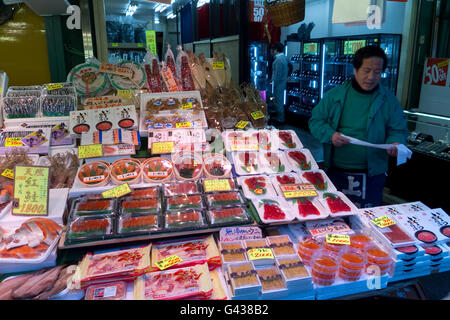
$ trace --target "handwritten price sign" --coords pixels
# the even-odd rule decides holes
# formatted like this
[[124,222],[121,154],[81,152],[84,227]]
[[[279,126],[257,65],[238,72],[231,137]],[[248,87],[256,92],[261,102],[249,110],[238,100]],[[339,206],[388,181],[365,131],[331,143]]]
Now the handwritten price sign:
[[380,228],[384,228],[395,224],[397,223],[391,219],[390,218],[386,216],[381,216],[383,217],[379,217],[372,220],[371,221]]
[[256,249],[251,249],[247,251],[249,259],[250,260],[270,259],[274,259],[274,256],[272,250],[269,248],[254,248]]
[[348,235],[332,234],[327,234],[326,237],[326,242],[332,244],[350,245],[350,238]]
[[446,86],[448,75],[449,63],[449,59],[432,58],[428,58],[425,71],[424,84],[429,85]]
[[211,192],[215,191],[220,192],[227,191],[231,191],[231,187],[228,179],[206,179],[208,180],[203,180],[204,187],[204,191],[207,192]]

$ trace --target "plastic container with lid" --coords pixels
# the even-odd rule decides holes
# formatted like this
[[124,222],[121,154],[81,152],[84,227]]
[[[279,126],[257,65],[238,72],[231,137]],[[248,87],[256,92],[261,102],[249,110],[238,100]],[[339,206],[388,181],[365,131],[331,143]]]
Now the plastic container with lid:
[[160,198],[133,199],[128,197],[124,197],[120,202],[121,214],[133,212],[147,212],[156,213],[160,212],[162,207]]
[[40,104],[40,98],[35,96],[27,96],[25,97],[5,97],[1,99],[2,103],[2,108],[4,115],[4,119],[27,118],[34,118],[39,116]]
[[260,267],[256,269],[258,277],[262,285],[261,296],[262,299],[273,298],[282,296],[287,293],[286,281],[280,271],[276,265],[272,266]]
[[122,159],[114,161],[111,165],[111,179],[113,183],[119,185],[124,183],[133,184],[137,184],[141,182],[141,164],[138,160],[132,159]]
[[199,154],[188,152],[180,152],[180,153],[173,155],[174,173],[177,180],[185,181],[186,180],[197,180],[202,177],[203,165],[202,158]]
[[367,235],[362,233],[358,233],[350,236],[350,246],[356,249],[358,249],[362,251],[366,251],[370,248],[374,246],[373,240]]
[[295,131],[291,130],[279,130],[277,133],[277,144],[279,149],[284,150],[300,149],[304,147],[297,135]]
[[227,275],[229,279],[233,295],[236,296],[255,294],[259,294],[262,288],[261,284],[254,266],[251,262],[246,262],[242,263],[237,263],[229,264],[226,269]]
[[201,228],[206,226],[203,211],[198,209],[193,210],[192,208],[187,210],[183,210],[170,212],[166,212],[164,216],[165,222],[165,229],[168,230],[184,228]]
[[296,255],[287,256],[280,258],[276,260],[278,268],[281,272],[286,280],[287,287],[294,286],[298,285],[304,282],[303,280],[312,278],[308,270],[305,266],[300,257]]
[[169,197],[166,198],[166,210],[170,211],[173,210],[177,210],[190,209],[194,208],[197,209],[204,208],[204,205],[202,196],[197,194],[192,194],[194,195],[180,195]]
[[323,247],[324,251],[329,251],[327,252],[333,253],[339,255],[343,253],[348,247],[348,245],[340,244],[329,243],[326,241],[323,242]]
[[89,240],[100,239],[111,236],[113,232],[113,221],[110,217],[106,216],[91,216],[87,217],[78,217],[72,220],[70,223],[67,235],[68,241],[75,240]]
[[109,164],[103,161],[94,161],[85,164],[79,168],[77,175],[77,179],[83,186],[88,187],[98,187],[107,185],[110,179],[110,174],[111,170]]
[[44,95],[40,97],[41,110],[44,117],[60,117],[64,116],[65,117],[69,116],[71,111],[77,110],[77,100],[75,95]]
[[263,168],[263,171],[267,174],[272,174],[287,173],[291,172],[291,165],[287,159],[284,153],[274,152],[259,152],[259,160]]
[[160,215],[150,213],[138,212],[132,212],[123,214],[118,217],[117,230],[118,234],[143,233],[154,232],[160,230]]
[[304,263],[309,266],[311,265],[313,256],[322,250],[322,248],[321,244],[316,241],[312,239],[307,239],[298,243],[298,253]]
[[250,223],[253,221],[250,216],[245,207],[239,206],[233,206],[235,207],[216,208],[208,210],[207,215],[211,224],[211,225],[226,224],[224,225],[237,224],[245,224]]
[[244,245],[242,241],[229,241],[225,242],[219,242],[219,248],[221,255],[223,263],[225,264],[229,263],[244,262],[248,261],[245,253],[246,251],[244,247]]
[[258,152],[252,152],[246,151],[244,152],[234,152],[232,156],[235,170],[238,175],[242,176],[249,175],[262,174],[264,171],[259,160]]
[[245,205],[246,203],[239,192],[220,192],[216,193],[206,194],[205,197],[208,208],[216,208],[233,207],[239,205]]
[[320,252],[313,256],[311,267],[312,267],[311,275],[312,273],[313,282],[318,285],[330,285],[334,283],[338,274],[339,266],[339,257],[333,254],[324,253]]
[[85,300],[125,300],[127,291],[127,286],[126,282],[122,281],[116,281],[118,282],[113,282],[95,285],[91,285],[86,289]]
[[280,257],[282,256],[296,254],[296,250],[294,245],[289,236],[287,235],[282,235],[278,236],[270,236],[266,238],[269,244],[269,246],[273,251],[275,257]]
[[351,248],[347,248],[340,256],[340,264],[339,275],[343,280],[348,281],[354,281],[359,280],[363,273],[367,260],[365,256],[362,251],[359,251]]
[[167,181],[171,179],[173,175],[173,164],[171,160],[165,158],[159,157],[153,157],[144,161],[142,165],[143,177],[145,182],[150,183],[154,183],[163,182]]
[[164,196],[169,197],[183,195],[190,195],[201,194],[201,191],[197,182],[195,181],[183,181],[181,182],[172,182],[164,183],[163,186],[164,192]]
[[155,198],[159,198],[160,196],[160,186],[152,186],[154,187],[142,188],[138,188],[134,189],[131,193],[127,195],[127,198],[132,199],[140,199]]
[[211,154],[203,154],[203,173],[206,178],[225,178],[231,175],[232,166],[230,162],[227,158],[220,154]]
[[116,203],[114,199],[105,199],[91,200],[86,197],[84,197],[74,201],[72,212],[72,217],[81,216],[104,215],[112,215],[115,211],[115,207]]

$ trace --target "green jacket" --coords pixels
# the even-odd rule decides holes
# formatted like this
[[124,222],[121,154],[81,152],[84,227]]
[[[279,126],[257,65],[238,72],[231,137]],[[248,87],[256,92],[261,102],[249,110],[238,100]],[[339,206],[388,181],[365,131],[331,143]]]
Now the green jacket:
[[[396,142],[401,144],[405,144],[408,133],[406,122],[403,110],[396,97],[389,91],[380,84],[373,101],[369,113],[367,127],[367,132],[368,142],[376,144],[388,144]],[[312,116],[309,121],[309,127],[312,135],[324,145],[324,159],[325,169],[330,168],[332,153],[332,136],[337,130],[347,93],[351,85],[351,81],[346,81],[343,85],[330,90],[312,111]],[[389,154],[383,149],[367,147],[368,174],[371,176],[382,174],[387,171]]]

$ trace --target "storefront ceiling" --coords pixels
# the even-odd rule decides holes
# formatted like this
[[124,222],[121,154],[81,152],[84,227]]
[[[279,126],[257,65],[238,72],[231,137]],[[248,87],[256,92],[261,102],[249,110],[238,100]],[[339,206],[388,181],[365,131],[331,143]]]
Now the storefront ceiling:
[[[105,7],[106,15],[112,15],[116,16],[125,15],[127,7],[130,1],[128,0],[105,0]],[[161,3],[143,0],[132,0],[138,4],[138,8],[134,15],[137,18],[150,16],[154,14],[154,8],[158,6]],[[163,15],[166,15],[170,9],[166,9],[163,13]]]

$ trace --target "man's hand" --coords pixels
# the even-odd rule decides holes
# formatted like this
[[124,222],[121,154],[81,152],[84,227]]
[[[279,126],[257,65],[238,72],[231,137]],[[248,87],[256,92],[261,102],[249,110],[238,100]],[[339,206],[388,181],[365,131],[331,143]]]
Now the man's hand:
[[350,141],[348,138],[343,137],[341,133],[337,132],[335,132],[332,137],[332,142],[335,147],[340,147],[351,142]]
[[[398,149],[394,146],[386,150],[389,155],[389,156],[393,157],[397,157],[398,153]],[[399,143],[392,143],[392,145],[399,145]]]

